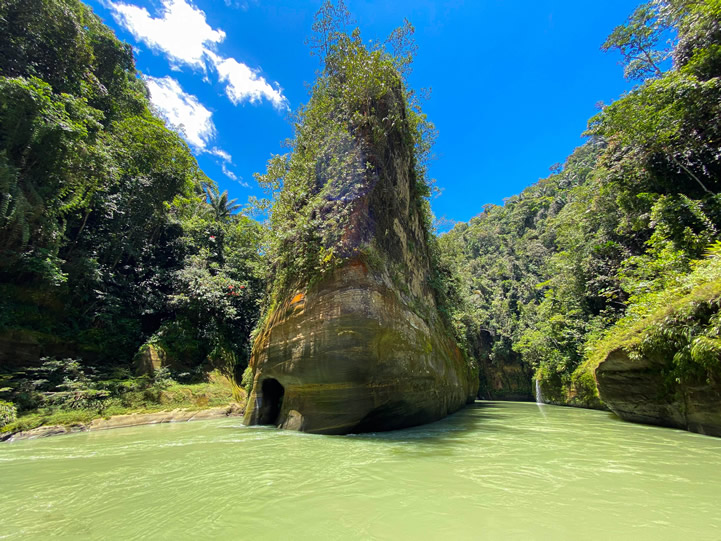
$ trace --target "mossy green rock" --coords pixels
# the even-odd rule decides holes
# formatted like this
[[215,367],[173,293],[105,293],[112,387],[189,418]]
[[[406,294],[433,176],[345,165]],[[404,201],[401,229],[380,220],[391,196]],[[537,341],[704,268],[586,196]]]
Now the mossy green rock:
[[164,349],[160,346],[156,344],[144,344],[134,357],[134,366],[136,375],[147,375],[151,376],[158,370],[166,364],[167,360],[167,355]]
[[476,358],[479,359],[481,379],[479,395],[482,399],[493,400],[532,401],[534,397],[534,391],[532,387],[532,371],[518,359],[506,359],[500,363],[493,363],[487,353],[481,351],[476,354]]
[[601,399],[616,415],[627,421],[679,428],[707,435],[721,436],[721,381],[711,376],[705,379],[696,381],[688,379],[682,383],[671,381],[666,376],[671,367],[670,359],[656,359],[645,357],[631,359],[626,351],[619,349],[609,353],[596,369],[595,375]]

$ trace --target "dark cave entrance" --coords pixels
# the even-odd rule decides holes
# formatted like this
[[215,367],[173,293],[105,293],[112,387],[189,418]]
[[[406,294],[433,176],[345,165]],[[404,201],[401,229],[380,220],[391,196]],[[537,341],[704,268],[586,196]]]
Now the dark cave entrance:
[[278,425],[278,418],[280,413],[284,395],[284,387],[275,379],[269,378],[262,381],[261,388],[261,392],[262,398],[258,420],[258,424],[263,425]]

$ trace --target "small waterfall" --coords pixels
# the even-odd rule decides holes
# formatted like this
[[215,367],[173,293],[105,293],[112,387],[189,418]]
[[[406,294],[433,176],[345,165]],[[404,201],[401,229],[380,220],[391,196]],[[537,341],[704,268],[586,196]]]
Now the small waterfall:
[[535,383],[535,393],[536,403],[540,405],[546,404],[545,403],[543,399],[541,388],[540,381],[539,379],[534,379]]

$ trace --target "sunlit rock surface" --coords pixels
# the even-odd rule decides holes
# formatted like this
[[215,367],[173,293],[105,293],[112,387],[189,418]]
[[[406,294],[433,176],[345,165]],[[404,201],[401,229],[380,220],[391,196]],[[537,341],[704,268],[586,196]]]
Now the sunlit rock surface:
[[599,364],[595,374],[601,399],[615,413],[624,420],[635,422],[679,428],[708,435],[721,436],[721,382],[712,379],[682,384],[668,380],[666,374],[669,368],[664,360],[647,358],[631,359],[624,350],[616,350],[609,354],[607,358]]
[[[254,372],[253,385],[245,415],[246,424],[267,424],[306,432],[334,434],[395,429],[435,421],[475,400],[478,389],[478,371],[463,356],[441,316],[432,284],[431,257],[414,167],[414,149],[407,134],[398,131],[399,122],[380,139],[359,128],[343,150],[346,156],[357,156],[356,168],[364,173],[351,175],[345,180],[318,178],[317,185],[330,187],[325,215],[332,215],[334,207],[347,209],[349,218],[339,230],[340,262],[335,269],[284,292],[262,327],[254,343],[250,364]],[[374,109],[382,120],[400,97],[389,94]]]
[[248,424],[271,424],[279,427],[318,433],[340,433],[387,430],[434,421],[458,409],[475,398],[477,380],[453,341],[436,322],[426,322],[405,305],[395,291],[377,279],[362,262],[354,262],[335,272],[333,277],[304,295],[299,293],[273,314],[274,318],[256,342],[253,355],[256,373],[245,419]]

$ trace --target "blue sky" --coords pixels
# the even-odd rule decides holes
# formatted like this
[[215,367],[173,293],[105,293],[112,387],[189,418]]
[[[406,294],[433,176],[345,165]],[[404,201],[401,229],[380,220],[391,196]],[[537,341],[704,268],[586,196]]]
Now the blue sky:
[[[498,204],[549,173],[550,165],[563,161],[582,140],[581,135],[598,101],[611,102],[632,86],[624,80],[618,54],[600,52],[600,46],[615,26],[623,23],[638,3],[634,1],[608,0],[602,4],[565,0],[541,0],[523,3],[500,0],[393,1],[345,0],[366,40],[382,40],[406,18],[415,26],[418,52],[410,82],[415,89],[431,87],[432,92],[423,109],[440,131],[430,172],[443,192],[431,202],[436,217],[463,222],[480,213],[486,203]],[[146,76],[155,106],[171,124],[180,128],[204,171],[240,202],[262,194],[253,179],[253,172],[263,172],[270,154],[287,152],[282,142],[293,134],[288,115],[308,100],[308,86],[320,64],[304,43],[321,0],[85,0],[122,40],[133,44],[138,69]]]

